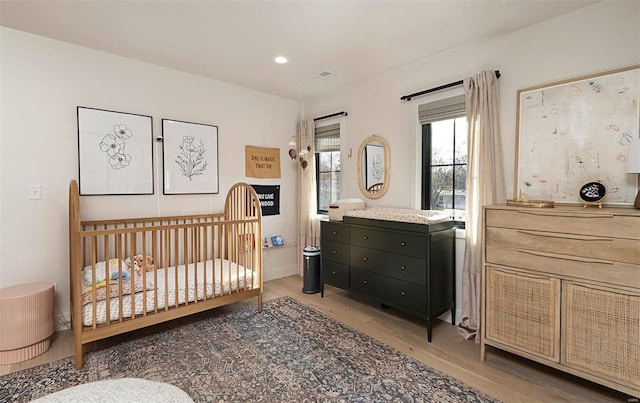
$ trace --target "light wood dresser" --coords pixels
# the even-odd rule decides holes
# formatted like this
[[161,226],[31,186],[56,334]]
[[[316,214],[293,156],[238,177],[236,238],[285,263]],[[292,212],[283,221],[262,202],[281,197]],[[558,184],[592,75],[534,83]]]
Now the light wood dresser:
[[488,206],[483,209],[484,221],[481,360],[485,359],[487,344],[604,385],[636,397],[640,396],[640,210],[621,208],[589,208],[566,206],[551,208],[523,208],[503,206]]

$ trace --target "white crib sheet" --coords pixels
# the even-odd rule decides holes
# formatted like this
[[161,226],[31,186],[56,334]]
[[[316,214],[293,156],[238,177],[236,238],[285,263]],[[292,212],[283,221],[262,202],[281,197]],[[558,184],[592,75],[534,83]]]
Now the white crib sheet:
[[[246,287],[250,289],[259,287],[259,280],[256,272],[241,265],[227,260],[215,259],[215,277],[214,274],[212,260],[196,263],[197,272],[193,263],[188,264],[188,268],[185,272],[185,265],[181,265],[176,268],[172,267],[158,269],[156,278],[153,272],[146,272],[147,282],[153,289],[146,291],[146,312],[153,312],[156,307],[156,292],[157,294],[157,310],[176,305],[176,291],[179,305],[188,301],[193,303],[196,292],[196,272],[197,274],[197,300],[204,300],[205,284],[205,262],[206,264],[206,292],[207,298],[213,297],[214,290],[216,297],[238,290],[242,290]],[[106,306],[107,302],[103,300],[96,303],[96,312],[97,324],[106,324]],[[93,326],[93,304],[89,303],[82,307],[83,322],[85,326]],[[135,316],[143,313],[145,304],[144,299],[144,292],[139,292],[134,295],[134,304]],[[120,311],[118,298],[111,298],[109,308],[111,321],[118,320],[120,316]],[[122,296],[122,316],[130,319],[132,310],[131,295]],[[165,304],[165,295],[168,295],[168,304]],[[185,274],[188,278],[188,287],[186,287]],[[165,286],[165,271],[168,279]],[[177,273],[177,289],[176,286],[176,271]],[[212,285],[215,278],[215,287]]]

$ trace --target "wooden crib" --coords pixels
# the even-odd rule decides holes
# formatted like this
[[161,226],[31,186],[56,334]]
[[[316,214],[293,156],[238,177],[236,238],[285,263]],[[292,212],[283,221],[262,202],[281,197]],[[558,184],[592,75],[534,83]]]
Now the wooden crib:
[[262,276],[261,213],[259,199],[251,186],[244,183],[237,183],[230,188],[226,197],[224,213],[195,215],[90,221],[81,221],[79,192],[76,181],[72,179],[69,189],[69,225],[71,312],[75,341],[75,368],[80,369],[83,365],[83,345],[91,342],[228,304],[248,298],[257,297],[258,311],[262,311]]

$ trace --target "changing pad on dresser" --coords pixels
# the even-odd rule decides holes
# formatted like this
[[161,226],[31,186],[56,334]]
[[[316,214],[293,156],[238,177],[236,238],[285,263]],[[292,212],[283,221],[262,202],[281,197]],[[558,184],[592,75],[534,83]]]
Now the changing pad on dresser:
[[393,221],[426,224],[432,224],[451,220],[447,212],[435,210],[423,210],[404,208],[376,207],[372,207],[362,210],[356,210],[346,211],[343,215],[354,217]]

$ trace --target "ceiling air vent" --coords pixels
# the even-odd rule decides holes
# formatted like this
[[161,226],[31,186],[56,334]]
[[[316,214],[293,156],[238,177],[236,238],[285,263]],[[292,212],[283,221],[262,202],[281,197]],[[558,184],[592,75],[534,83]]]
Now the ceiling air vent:
[[325,69],[325,70],[322,71],[318,73],[312,78],[317,79],[325,78],[333,74],[331,71]]

